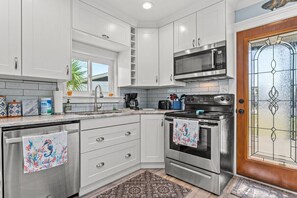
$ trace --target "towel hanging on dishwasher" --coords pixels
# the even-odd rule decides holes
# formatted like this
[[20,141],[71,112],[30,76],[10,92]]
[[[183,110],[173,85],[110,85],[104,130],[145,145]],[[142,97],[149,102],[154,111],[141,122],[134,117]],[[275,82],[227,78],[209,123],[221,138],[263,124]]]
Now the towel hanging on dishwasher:
[[24,169],[24,173],[31,173],[40,171],[48,169],[54,167],[59,166],[67,162],[67,130],[62,132],[54,133],[36,136],[26,136],[22,137],[23,149]]
[[199,135],[199,125],[198,121],[182,119],[174,119],[173,124],[173,142],[177,144],[178,145],[182,145],[194,148],[196,148],[198,147]]

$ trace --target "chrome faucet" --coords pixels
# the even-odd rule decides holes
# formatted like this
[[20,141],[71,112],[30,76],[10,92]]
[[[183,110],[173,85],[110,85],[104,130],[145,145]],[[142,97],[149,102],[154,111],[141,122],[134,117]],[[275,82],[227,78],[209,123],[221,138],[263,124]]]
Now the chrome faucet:
[[99,97],[101,98],[105,97],[104,96],[102,92],[102,87],[99,85],[98,84],[95,88],[95,99],[94,108],[94,112],[98,112],[98,110],[102,108],[102,103],[99,107],[98,105],[98,87],[100,90],[100,94],[99,92],[100,96]]

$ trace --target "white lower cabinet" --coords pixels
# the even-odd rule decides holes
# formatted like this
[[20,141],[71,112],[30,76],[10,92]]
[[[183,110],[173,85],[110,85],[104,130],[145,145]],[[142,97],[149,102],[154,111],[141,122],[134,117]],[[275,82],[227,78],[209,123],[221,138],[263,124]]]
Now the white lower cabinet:
[[141,163],[154,163],[152,164],[160,163],[164,163],[164,115],[141,115]]
[[139,151],[140,149],[139,140],[133,141],[101,149],[86,153],[81,155],[81,185],[82,187],[86,186],[95,182],[106,178],[118,172],[122,171],[140,163],[140,158]]
[[130,116],[123,116],[107,118],[84,120],[81,121],[81,139],[80,146],[81,160],[80,164],[81,172],[81,182],[80,197],[107,184],[135,171],[140,168],[140,115],[132,115]]

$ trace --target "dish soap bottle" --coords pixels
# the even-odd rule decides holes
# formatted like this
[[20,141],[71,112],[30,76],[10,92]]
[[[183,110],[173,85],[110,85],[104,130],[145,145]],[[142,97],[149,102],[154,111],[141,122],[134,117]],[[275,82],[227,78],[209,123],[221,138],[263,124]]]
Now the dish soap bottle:
[[72,106],[70,102],[70,99],[67,99],[67,103],[65,105],[65,113],[71,113],[72,111]]

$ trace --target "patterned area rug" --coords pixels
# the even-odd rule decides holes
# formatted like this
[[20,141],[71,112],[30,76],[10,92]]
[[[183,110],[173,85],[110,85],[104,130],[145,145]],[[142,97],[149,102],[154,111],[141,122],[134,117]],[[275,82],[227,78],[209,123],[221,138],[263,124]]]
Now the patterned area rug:
[[236,185],[233,189],[231,194],[243,198],[296,198],[297,196],[293,194],[277,189],[258,183],[241,178],[240,177]]
[[167,180],[148,171],[146,171],[117,186],[109,190],[108,190],[101,194],[96,196],[98,198],[183,198],[192,191],[172,182]]

